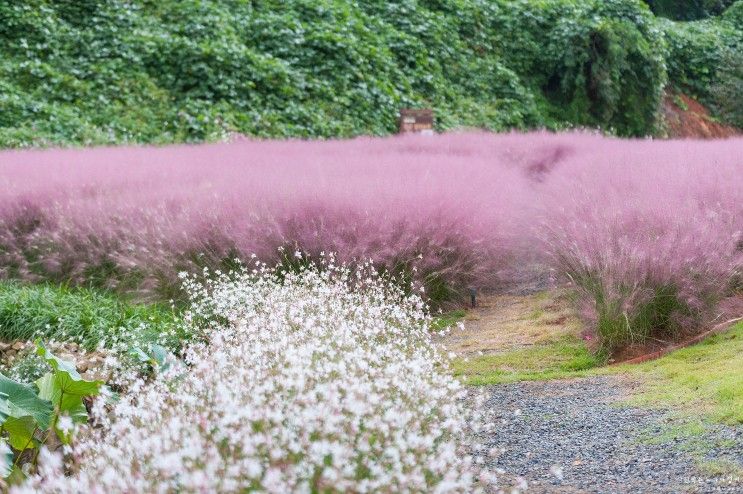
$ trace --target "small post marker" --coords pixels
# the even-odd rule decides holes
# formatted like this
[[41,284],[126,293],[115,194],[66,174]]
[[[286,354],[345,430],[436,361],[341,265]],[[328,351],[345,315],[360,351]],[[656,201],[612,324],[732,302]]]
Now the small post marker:
[[477,303],[476,298],[477,292],[476,288],[469,288],[470,297],[471,301],[471,305],[472,309],[477,307]]
[[419,133],[428,135],[433,134],[434,114],[432,109],[406,109],[400,109],[399,122],[399,133]]

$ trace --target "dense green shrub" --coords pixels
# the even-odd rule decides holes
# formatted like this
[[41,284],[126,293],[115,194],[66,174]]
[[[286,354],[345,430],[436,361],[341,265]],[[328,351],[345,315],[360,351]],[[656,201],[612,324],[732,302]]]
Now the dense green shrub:
[[577,125],[612,128],[621,135],[645,135],[654,131],[663,88],[666,80],[662,34],[656,27],[654,17],[640,1],[622,0],[584,1],[557,0],[541,2],[520,0],[507,2],[508,14],[496,16],[493,32],[509,34],[500,38],[501,51],[509,54],[511,66],[537,88],[543,112],[551,119],[564,119]]
[[732,24],[736,28],[740,30],[743,29],[743,0],[737,0],[723,13],[722,19]]
[[406,106],[430,106],[437,110],[439,128],[480,127],[496,130],[544,126],[555,128],[573,125],[601,126],[626,136],[653,133],[663,79],[662,44],[649,11],[639,0],[540,0],[455,0],[386,2],[375,0],[348,2],[337,0],[175,1],[33,0],[26,2],[3,2],[0,12],[0,146],[150,142],[158,143],[220,139],[232,132],[275,137],[318,137],[389,133],[395,131],[397,110]]
[[735,0],[645,0],[646,2],[657,15],[667,17],[671,19],[684,21],[704,18],[710,16],[717,15],[724,11],[728,6],[735,2]]
[[743,2],[739,2],[731,8],[731,12],[719,18],[687,23],[662,22],[669,48],[668,65],[669,82],[674,85],[707,103],[712,103],[711,88],[719,84],[719,69],[725,65],[731,56],[738,57],[743,56],[743,23],[737,24],[737,15],[742,9]]
[[725,57],[717,76],[718,82],[711,89],[715,109],[718,114],[728,122],[740,128],[743,128],[743,54],[740,53],[730,52]]
[[402,106],[433,105],[442,116],[440,126],[479,126],[498,129],[539,125],[529,90],[522,86],[517,76],[492,55],[478,57],[459,33],[459,16],[409,2],[391,5],[381,2],[364,2],[363,7],[338,1],[240,2],[108,2],[89,0],[83,3],[43,2],[0,6],[6,49],[0,69],[0,97],[7,108],[0,122],[0,146],[53,143],[162,142],[217,139],[232,131],[262,136],[341,136],[390,133],[395,130],[397,110]]

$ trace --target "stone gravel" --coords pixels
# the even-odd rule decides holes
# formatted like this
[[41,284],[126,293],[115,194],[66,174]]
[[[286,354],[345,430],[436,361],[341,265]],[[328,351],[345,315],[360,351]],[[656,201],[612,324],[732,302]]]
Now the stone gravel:
[[743,427],[715,426],[692,438],[675,437],[667,432],[681,422],[668,411],[623,406],[619,402],[631,389],[631,384],[617,377],[611,376],[564,381],[526,382],[488,387],[486,406],[494,411],[497,429],[492,433],[478,437],[477,441],[485,447],[487,461],[492,469],[506,471],[502,476],[505,485],[528,484],[527,493],[743,493],[743,478],[740,474],[706,475],[697,467],[699,458],[743,463]]

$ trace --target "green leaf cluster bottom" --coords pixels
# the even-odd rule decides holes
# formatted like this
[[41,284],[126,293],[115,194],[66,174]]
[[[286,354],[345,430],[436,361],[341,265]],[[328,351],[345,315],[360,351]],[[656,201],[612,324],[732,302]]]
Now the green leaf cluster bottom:
[[[73,363],[61,359],[54,355],[41,343],[37,341],[37,353],[51,366],[51,371],[42,376],[36,383],[38,394],[32,387],[13,381],[0,373],[0,472],[5,479],[20,480],[24,475],[20,468],[23,453],[28,450],[36,450],[31,459],[33,469],[35,468],[39,449],[44,444],[51,446],[55,437],[63,444],[69,444],[72,440],[72,425],[87,422],[88,417],[83,398],[99,394],[103,382],[86,380],[77,372]],[[67,424],[64,420],[72,421]]]

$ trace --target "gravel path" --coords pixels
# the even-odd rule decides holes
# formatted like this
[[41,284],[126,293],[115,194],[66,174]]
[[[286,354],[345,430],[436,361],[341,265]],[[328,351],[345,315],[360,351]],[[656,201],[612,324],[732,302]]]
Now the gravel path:
[[[686,440],[668,435],[669,428],[679,424],[666,412],[618,406],[616,402],[627,392],[630,385],[615,377],[601,377],[566,381],[530,382],[489,387],[487,405],[495,410],[498,427],[495,434],[478,438],[492,452],[488,457],[492,467],[523,478],[528,484],[528,493],[743,493],[743,477],[738,473],[712,477],[705,475],[697,468],[698,458],[743,464],[743,427],[717,427]],[[666,432],[661,441],[657,440],[660,432]]]

